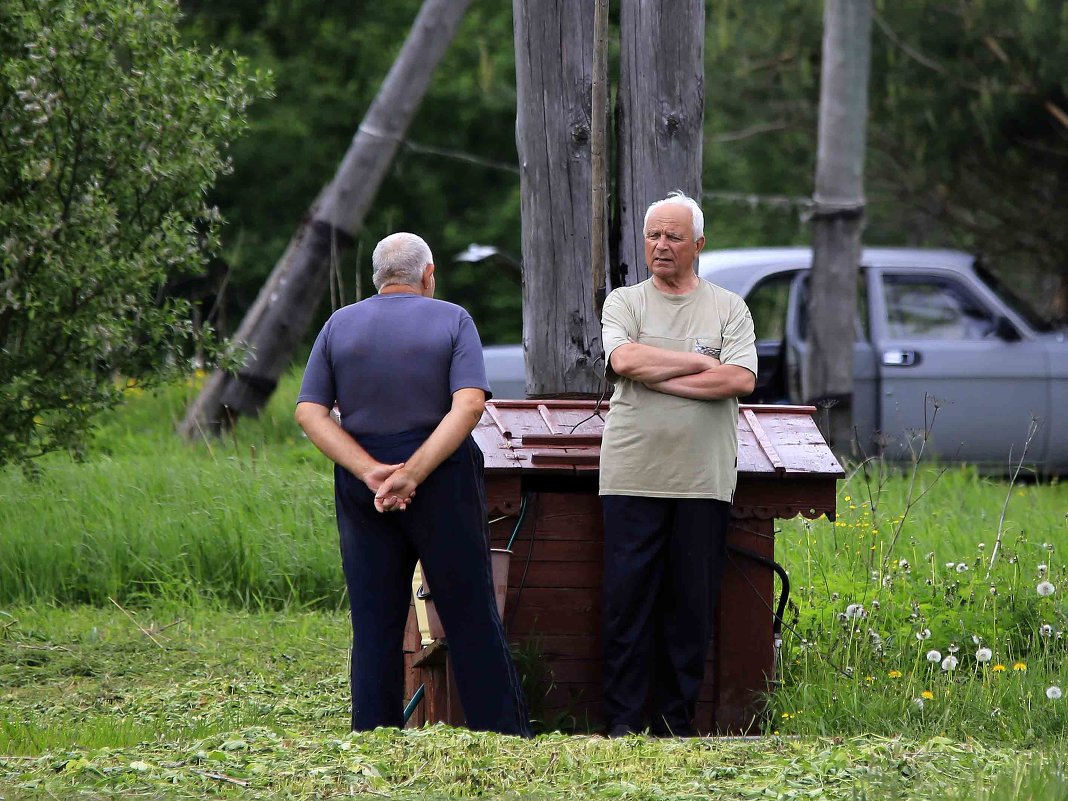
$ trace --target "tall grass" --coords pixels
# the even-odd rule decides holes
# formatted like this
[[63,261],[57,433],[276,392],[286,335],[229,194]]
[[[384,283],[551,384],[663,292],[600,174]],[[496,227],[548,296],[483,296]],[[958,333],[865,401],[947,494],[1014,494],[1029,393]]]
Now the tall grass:
[[212,445],[182,443],[172,431],[194,386],[173,386],[154,394],[132,395],[124,408],[106,418],[85,462],[78,464],[59,454],[44,461],[36,478],[12,469],[0,474],[0,603],[38,602],[107,604],[110,597],[122,603],[136,603],[148,597],[203,595],[245,606],[322,605],[334,607],[343,602],[343,588],[332,507],[332,484],[328,466],[291,420],[296,381],[291,375],[260,419],[243,421],[234,435]]

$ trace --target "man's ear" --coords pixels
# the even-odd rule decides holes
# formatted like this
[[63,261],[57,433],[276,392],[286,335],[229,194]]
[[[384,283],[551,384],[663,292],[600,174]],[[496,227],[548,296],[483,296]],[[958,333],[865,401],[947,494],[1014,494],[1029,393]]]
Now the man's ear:
[[433,263],[429,263],[424,270],[422,278],[422,285],[425,289],[429,289],[434,276],[435,266]]

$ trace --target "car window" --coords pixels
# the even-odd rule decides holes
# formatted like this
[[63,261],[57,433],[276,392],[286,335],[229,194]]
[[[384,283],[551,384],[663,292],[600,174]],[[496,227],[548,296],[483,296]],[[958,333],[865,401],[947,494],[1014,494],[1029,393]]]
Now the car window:
[[882,277],[886,306],[888,334],[891,338],[953,340],[982,339],[995,333],[996,322],[993,316],[963,284],[949,278],[887,274]]
[[753,319],[757,341],[774,340],[781,341],[784,337],[787,311],[791,286],[795,272],[774,274],[758,283],[745,299]]

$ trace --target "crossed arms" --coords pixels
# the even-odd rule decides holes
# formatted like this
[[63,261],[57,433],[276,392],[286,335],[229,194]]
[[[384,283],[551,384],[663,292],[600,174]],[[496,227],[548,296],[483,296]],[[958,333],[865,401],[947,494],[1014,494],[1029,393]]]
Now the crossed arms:
[[361,480],[375,495],[375,507],[381,512],[406,509],[419,484],[458,448],[479,422],[485,406],[485,394],[480,388],[462,388],[453,393],[451,408],[428,438],[405,463],[389,465],[377,461],[348,433],[331,418],[330,409],[317,403],[303,402],[297,404],[295,418],[314,445],[329,458]]
[[719,360],[705,354],[672,351],[629,341],[612,350],[609,361],[611,368],[616,374],[644,384],[651,390],[696,400],[715,400],[749,395],[755,387],[755,376],[749,369],[736,365],[722,365]]

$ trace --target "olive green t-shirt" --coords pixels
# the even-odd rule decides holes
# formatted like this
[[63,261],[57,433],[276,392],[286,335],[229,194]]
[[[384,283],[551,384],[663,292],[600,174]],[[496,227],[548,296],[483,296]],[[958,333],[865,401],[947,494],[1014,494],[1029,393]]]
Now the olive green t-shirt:
[[[609,372],[616,382],[604,429],[600,459],[600,494],[657,497],[732,500],[737,480],[737,437],[738,399],[698,400],[682,398],[648,389],[644,384]],[[752,317],[741,297],[702,279],[692,293],[671,296],[656,289],[651,280],[612,291],[604,302],[602,318],[606,365],[616,347],[632,341],[673,351],[699,351],[719,359],[721,363],[742,366],[757,374],[757,358]]]

